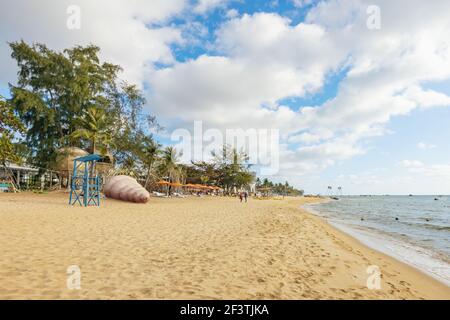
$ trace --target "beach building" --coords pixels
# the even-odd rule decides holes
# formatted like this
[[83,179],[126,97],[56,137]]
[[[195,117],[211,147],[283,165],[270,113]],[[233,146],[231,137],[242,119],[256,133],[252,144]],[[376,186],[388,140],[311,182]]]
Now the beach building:
[[38,175],[39,169],[26,165],[20,165],[13,163],[6,163],[6,166],[0,166],[0,191],[4,192],[9,190],[12,186],[11,184],[13,183],[19,188],[25,184],[25,185],[34,179]]
[[0,166],[0,192],[12,191],[16,188],[20,190],[29,190],[34,189],[47,190],[61,187],[57,172],[48,170],[39,170],[38,168],[25,164],[21,165],[14,163],[6,163],[6,166]]

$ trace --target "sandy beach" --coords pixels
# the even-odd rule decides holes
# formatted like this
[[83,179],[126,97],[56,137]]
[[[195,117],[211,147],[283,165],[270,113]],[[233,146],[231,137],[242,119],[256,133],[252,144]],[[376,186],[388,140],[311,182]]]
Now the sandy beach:
[[[215,197],[175,199],[152,198],[147,204],[134,204],[108,199],[102,202],[101,207],[67,206],[68,194],[61,192],[46,194],[21,193],[17,194],[0,194],[0,299],[450,299],[450,288],[415,269],[367,247],[329,225],[323,220],[301,209],[299,205],[318,200],[313,198],[292,198],[281,200],[251,200],[247,203],[241,203],[235,198]],[[67,267],[77,264],[81,271],[81,290],[67,289]],[[378,265],[382,275],[380,290],[367,289],[367,266]]]

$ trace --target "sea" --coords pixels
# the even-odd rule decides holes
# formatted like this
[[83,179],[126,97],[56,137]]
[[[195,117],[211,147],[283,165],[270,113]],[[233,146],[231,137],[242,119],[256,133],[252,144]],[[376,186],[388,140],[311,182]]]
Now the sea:
[[450,196],[340,196],[339,199],[317,204],[310,204],[303,206],[309,211],[324,218],[335,227],[357,239],[364,244],[404,262],[430,275],[440,281],[450,286]]

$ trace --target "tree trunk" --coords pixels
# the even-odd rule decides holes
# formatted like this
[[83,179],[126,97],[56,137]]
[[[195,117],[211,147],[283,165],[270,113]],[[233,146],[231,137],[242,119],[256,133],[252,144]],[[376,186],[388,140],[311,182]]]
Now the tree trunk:
[[95,136],[92,141],[92,153],[95,154],[96,150],[96,141]]
[[149,167],[147,173],[147,175],[145,183],[144,188],[147,189],[149,180],[150,180],[150,177],[151,167]]

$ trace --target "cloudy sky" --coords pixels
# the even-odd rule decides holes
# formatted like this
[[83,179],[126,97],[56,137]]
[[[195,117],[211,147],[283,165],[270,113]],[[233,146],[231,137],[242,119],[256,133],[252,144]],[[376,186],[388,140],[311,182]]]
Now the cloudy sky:
[[[340,0],[318,1],[306,0],[264,1],[224,0],[115,0],[39,0],[1,0],[0,5],[0,93],[8,96],[8,83],[14,83],[17,71],[6,42],[22,39],[28,42],[42,42],[57,50],[75,45],[92,43],[102,47],[102,59],[119,64],[125,69],[121,77],[140,86],[147,97],[147,111],[156,115],[167,131],[160,139],[169,144],[168,134],[176,128],[192,129],[194,120],[202,120],[205,128],[229,129],[234,128],[277,129],[280,133],[280,171],[272,180],[280,181],[287,180],[311,193],[325,193],[327,185],[342,186],[345,193],[404,194],[450,194],[450,0],[395,0]],[[70,4],[80,7],[80,29],[68,29],[67,23]],[[376,20],[378,7],[380,20]]]

